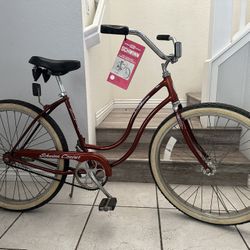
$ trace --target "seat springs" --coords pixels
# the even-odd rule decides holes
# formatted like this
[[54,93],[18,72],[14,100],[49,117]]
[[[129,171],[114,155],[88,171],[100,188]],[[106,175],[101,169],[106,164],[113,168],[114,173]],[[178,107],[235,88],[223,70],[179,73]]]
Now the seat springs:
[[43,68],[36,66],[32,69],[32,73],[33,75],[34,81],[38,81],[38,80],[42,74],[44,82],[47,82],[50,78],[52,73],[49,69]]

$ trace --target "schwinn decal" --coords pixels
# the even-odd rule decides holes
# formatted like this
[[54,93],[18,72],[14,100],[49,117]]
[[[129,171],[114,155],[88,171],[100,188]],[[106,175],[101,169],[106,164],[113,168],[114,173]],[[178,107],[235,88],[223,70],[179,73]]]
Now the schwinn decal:
[[79,160],[80,158],[80,156],[74,155],[63,154],[61,155],[53,154],[41,153],[43,154],[39,155],[39,158],[49,158],[60,159],[64,159]]

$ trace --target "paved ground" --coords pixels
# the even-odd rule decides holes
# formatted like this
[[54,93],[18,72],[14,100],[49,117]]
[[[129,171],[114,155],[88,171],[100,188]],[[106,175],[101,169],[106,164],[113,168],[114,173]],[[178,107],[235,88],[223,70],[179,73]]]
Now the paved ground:
[[98,205],[102,197],[97,191],[92,192],[76,189],[72,199],[69,198],[69,187],[66,185],[53,201],[39,209],[24,213],[19,213],[0,210],[0,249],[11,249],[48,250],[52,249],[69,250],[73,249],[96,250],[154,250],[195,249],[242,250],[250,249],[250,223],[238,226],[216,226],[203,223],[195,220],[184,215],[171,206],[162,196],[157,190],[155,184],[127,183],[108,183],[107,188],[110,193],[118,199],[117,208],[112,212],[98,212]]

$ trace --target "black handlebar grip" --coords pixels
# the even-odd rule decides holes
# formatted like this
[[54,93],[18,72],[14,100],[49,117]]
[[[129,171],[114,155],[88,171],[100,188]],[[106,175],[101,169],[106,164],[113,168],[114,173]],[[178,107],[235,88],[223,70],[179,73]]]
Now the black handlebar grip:
[[157,37],[157,40],[164,40],[169,41],[171,37],[170,35],[157,35],[156,39]]
[[129,33],[129,28],[127,26],[111,25],[101,25],[101,33],[111,34],[124,35],[128,35]]
[[182,55],[182,43],[180,42],[175,42],[174,46],[175,52],[175,57],[180,58]]

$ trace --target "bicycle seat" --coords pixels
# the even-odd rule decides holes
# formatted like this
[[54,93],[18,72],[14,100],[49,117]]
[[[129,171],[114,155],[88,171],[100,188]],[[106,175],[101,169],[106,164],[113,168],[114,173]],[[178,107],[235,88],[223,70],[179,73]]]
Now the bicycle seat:
[[37,56],[32,56],[28,62],[38,67],[42,67],[47,69],[51,71],[51,75],[57,75],[55,76],[63,75],[71,71],[73,71],[81,67],[80,62],[81,61],[73,60],[55,60],[41,57]]

